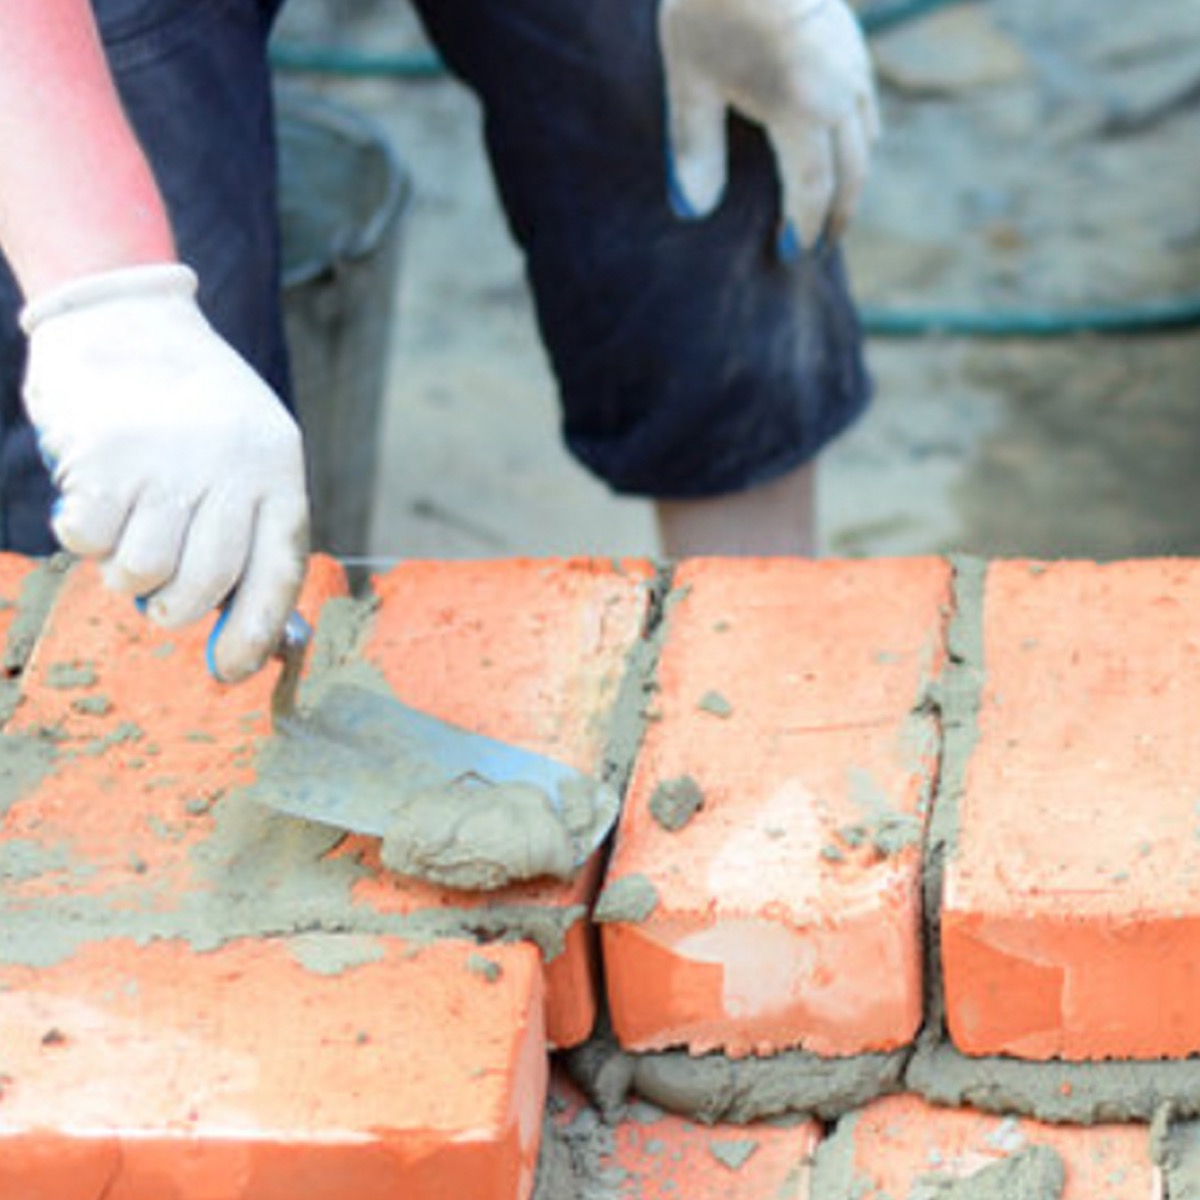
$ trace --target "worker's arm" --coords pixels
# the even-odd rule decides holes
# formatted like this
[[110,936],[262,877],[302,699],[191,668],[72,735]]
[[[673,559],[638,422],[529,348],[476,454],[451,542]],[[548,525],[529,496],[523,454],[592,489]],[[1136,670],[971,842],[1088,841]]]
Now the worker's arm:
[[35,3],[0,3],[0,240],[28,299],[80,276],[136,264],[174,260],[173,236],[150,169],[127,123],[113,86],[87,0],[39,0]]
[[730,107],[764,127],[779,167],[786,224],[780,247],[786,250],[791,229],[806,247],[840,234],[851,214],[867,177],[871,147],[879,132],[879,116],[869,56],[857,19],[843,0],[662,0],[659,19],[668,95],[672,198],[681,216],[704,217],[719,204],[726,180],[725,119]]
[[307,505],[299,431],[272,391],[211,327],[197,306],[195,275],[177,259],[169,222],[154,177],[124,114],[111,78],[88,0],[38,0],[34,3],[0,3],[0,239],[26,297],[21,321],[30,339],[24,399],[60,493],[53,526],[64,547],[101,562],[110,587],[146,598],[149,616],[166,626],[186,624],[230,600],[212,655],[217,674],[232,681],[255,671],[272,651],[299,592],[307,556]]

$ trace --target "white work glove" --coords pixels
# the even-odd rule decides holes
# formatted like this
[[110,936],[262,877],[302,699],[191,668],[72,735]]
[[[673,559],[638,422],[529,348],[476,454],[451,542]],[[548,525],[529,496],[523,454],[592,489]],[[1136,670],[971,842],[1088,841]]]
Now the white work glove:
[[127,268],[77,280],[32,301],[20,317],[30,342],[24,400],[60,494],[52,526],[66,549],[100,562],[109,587],[140,598],[149,617],[167,629],[182,626],[229,602],[210,644],[210,665],[218,678],[231,683],[257,671],[273,651],[302,584],[307,559],[308,511],[301,437],[294,421],[262,378],[214,331],[196,304],[196,277],[186,265],[166,264]]
[[684,216],[705,217],[719,204],[726,182],[726,117],[729,107],[762,126],[770,141],[782,181],[784,218],[808,248],[822,236],[835,239],[847,224],[867,178],[872,144],[878,138],[880,122],[869,54],[857,18],[842,0],[661,0],[659,25],[667,89],[668,123],[675,206]]

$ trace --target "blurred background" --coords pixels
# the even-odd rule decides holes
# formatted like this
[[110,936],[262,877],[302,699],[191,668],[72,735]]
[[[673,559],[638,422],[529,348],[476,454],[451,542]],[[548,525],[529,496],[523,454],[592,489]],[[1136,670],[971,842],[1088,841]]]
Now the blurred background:
[[[865,202],[847,241],[852,280],[867,326],[876,404],[823,458],[820,498],[823,550],[834,557],[957,551],[993,556],[1114,558],[1200,552],[1200,5],[1178,0],[948,0],[865,0],[857,6],[870,31],[886,125]],[[293,282],[291,299],[319,403],[332,407],[321,441],[331,448],[353,419],[340,392],[378,393],[379,411],[364,413],[375,458],[343,467],[344,481],[364,494],[365,515],[342,531],[338,552],[379,558],[658,553],[648,506],[612,497],[568,458],[559,439],[555,389],[536,333],[520,259],[507,233],[482,154],[478,106],[432,55],[405,0],[289,0],[274,43],[281,95],[317,98],[365,117],[403,169],[394,233],[366,252],[378,276],[357,284],[317,268]],[[341,356],[354,358],[354,379],[338,378],[319,322],[331,289],[348,291],[365,335]],[[321,148],[295,145],[284,200],[302,225]]]

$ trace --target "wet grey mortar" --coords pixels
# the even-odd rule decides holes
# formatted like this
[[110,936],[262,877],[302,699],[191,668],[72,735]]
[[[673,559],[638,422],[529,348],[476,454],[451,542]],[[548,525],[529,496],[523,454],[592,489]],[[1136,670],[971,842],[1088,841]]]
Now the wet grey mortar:
[[[63,554],[40,563],[24,579],[0,658],[0,731],[8,724],[19,701],[21,678],[43,625],[72,566],[72,560]],[[52,767],[56,749],[49,730],[42,733],[0,733],[0,820],[14,802],[34,788]]]

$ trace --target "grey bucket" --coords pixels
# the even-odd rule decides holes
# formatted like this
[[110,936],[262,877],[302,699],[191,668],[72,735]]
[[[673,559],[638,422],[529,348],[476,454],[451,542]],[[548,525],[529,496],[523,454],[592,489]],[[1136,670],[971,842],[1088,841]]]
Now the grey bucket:
[[297,413],[304,431],[312,515],[312,548],[346,558],[369,554],[370,521],[379,461],[380,421],[394,314],[402,224],[412,190],[408,174],[375,124],[351,108],[287,88],[277,94],[284,317],[292,363]]

